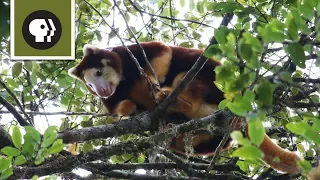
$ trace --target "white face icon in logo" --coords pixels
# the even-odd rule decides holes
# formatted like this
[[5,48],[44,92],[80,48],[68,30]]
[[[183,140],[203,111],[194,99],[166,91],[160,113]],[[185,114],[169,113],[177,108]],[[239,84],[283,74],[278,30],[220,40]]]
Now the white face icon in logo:
[[[45,20],[46,19],[35,19],[31,21],[29,25],[29,31],[34,37],[35,35],[35,42],[51,42],[51,37],[55,35],[54,34],[56,30],[55,26],[52,20],[53,19],[48,19],[49,25],[47,23]],[[45,41],[45,37],[47,37],[46,39]],[[49,27],[50,25],[50,29]]]

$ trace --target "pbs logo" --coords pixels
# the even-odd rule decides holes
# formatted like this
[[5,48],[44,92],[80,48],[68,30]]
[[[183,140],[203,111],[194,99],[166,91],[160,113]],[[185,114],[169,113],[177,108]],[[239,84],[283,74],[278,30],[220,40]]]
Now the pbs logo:
[[62,30],[61,24],[59,18],[58,20],[57,16],[50,12],[45,10],[40,10],[33,12],[27,16],[27,17],[24,21],[22,29],[23,36],[26,42],[32,47],[36,49],[43,50],[48,49],[54,46],[59,40],[61,36]]

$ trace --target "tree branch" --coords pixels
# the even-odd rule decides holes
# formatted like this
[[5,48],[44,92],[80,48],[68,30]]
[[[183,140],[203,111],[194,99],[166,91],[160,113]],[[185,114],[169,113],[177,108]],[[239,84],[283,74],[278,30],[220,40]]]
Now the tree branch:
[[7,108],[8,111],[12,113],[12,114],[16,119],[21,126],[30,126],[30,125],[19,113],[15,108],[13,105],[12,105],[0,95],[0,102],[3,106]]
[[[74,116],[85,116],[102,117],[117,117],[117,115],[113,115],[108,113],[104,113],[86,112],[68,112],[64,111],[54,112],[48,112],[30,111],[26,111],[25,113],[32,116],[39,115],[47,115],[45,116],[52,115],[57,115]],[[11,114],[11,112],[10,111],[6,111],[0,110],[0,114]],[[16,111],[18,112],[17,113],[22,114],[24,113],[20,111]]]
[[[76,130],[67,130],[63,132],[58,134],[58,139],[63,139],[64,143],[71,143],[75,142],[88,141],[94,139],[114,137],[130,133],[138,134],[148,130],[155,130],[159,127],[156,123],[151,123],[151,117],[154,116],[152,112],[149,113],[144,113],[128,119],[117,122],[113,124],[109,124],[100,126],[89,127]],[[226,134],[225,130],[229,126],[228,121],[232,115],[224,111],[218,111],[207,117],[197,119],[189,121],[183,124],[174,126],[171,130],[181,133],[202,128],[210,124],[220,127],[214,131],[218,134]]]
[[[105,172],[113,170],[130,170],[141,169],[150,170],[155,169],[159,170],[172,169],[181,169],[181,166],[174,162],[165,162],[147,163],[139,164],[141,163],[123,164],[113,164],[102,162],[100,163],[87,163],[83,165],[89,167],[100,170]],[[231,164],[226,164],[224,165],[217,165],[212,169],[214,170],[224,172],[237,171],[241,171],[240,168]],[[194,163],[190,163],[190,167],[194,169],[200,170],[204,170],[208,168],[209,164]]]
[[10,134],[1,126],[0,127],[0,149],[1,149],[6,146],[14,146],[12,141],[11,138]]
[[320,83],[320,78],[316,79],[302,78],[293,78],[293,81],[295,82],[299,82],[314,83]]
[[[35,174],[42,176],[58,173],[66,172],[70,172],[72,169],[76,168],[85,163],[90,162],[115,155],[119,155],[125,153],[131,153],[142,152],[148,149],[152,148],[156,145],[161,143],[188,131],[201,128],[209,124],[215,124],[221,126],[224,122],[228,127],[229,121],[232,117],[230,113],[223,111],[218,111],[207,117],[196,120],[189,121],[183,124],[175,126],[166,130],[166,131],[154,135],[148,138],[142,138],[113,145],[108,146],[104,146],[99,149],[95,149],[89,152],[85,153],[75,156],[59,156],[51,163],[42,165],[38,167],[18,167],[20,166],[14,168],[14,175],[10,178],[14,179],[25,178],[31,178]],[[217,130],[224,131],[223,128],[217,128]],[[24,177],[20,177],[23,175],[24,173]]]

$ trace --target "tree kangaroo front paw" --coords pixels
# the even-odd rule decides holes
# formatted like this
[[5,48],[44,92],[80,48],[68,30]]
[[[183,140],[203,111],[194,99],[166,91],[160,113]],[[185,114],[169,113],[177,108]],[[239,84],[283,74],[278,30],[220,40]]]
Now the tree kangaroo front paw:
[[[192,110],[192,104],[183,98],[184,97],[178,96],[176,100],[168,107],[168,110],[178,112],[187,112]],[[166,87],[164,88],[162,88],[156,95],[156,99],[158,102],[162,102],[172,91],[172,88]]]

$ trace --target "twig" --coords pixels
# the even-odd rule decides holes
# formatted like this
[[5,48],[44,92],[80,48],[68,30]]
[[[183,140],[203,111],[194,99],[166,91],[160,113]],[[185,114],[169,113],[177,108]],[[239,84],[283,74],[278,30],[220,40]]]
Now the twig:
[[[0,80],[0,85],[6,89],[6,90],[15,101],[18,106],[20,110],[21,111],[22,111],[25,117],[28,121],[27,125],[31,125],[30,124],[31,121],[29,117],[25,112],[24,109],[21,104],[20,102],[15,95],[5,84],[5,83]],[[19,123],[21,122],[19,121],[24,122],[22,121],[23,117],[22,119],[19,117],[15,115],[13,115],[17,118],[18,117],[19,119],[20,120],[16,119],[20,122]],[[3,100],[7,102],[5,99],[3,99]],[[14,107],[12,106],[14,109],[16,111]],[[25,125],[19,124],[23,126]],[[7,103],[5,104],[9,105]],[[12,108],[11,111],[13,111]],[[26,125],[27,124],[23,123],[24,124]],[[11,105],[10,102],[9,104]],[[9,108],[8,110],[10,111]],[[24,121],[26,122],[25,119]],[[19,115],[20,117],[20,114]]]
[[314,102],[310,103],[312,102],[308,103],[290,102],[285,102],[285,103],[288,107],[295,108],[318,108],[320,107],[320,103],[312,103]]
[[236,124],[238,120],[238,118],[234,118],[230,124],[230,128],[228,128],[228,130],[226,134],[225,133],[221,141],[215,151],[215,154],[214,154],[209,167],[207,168],[207,172],[211,171],[215,166],[215,162],[216,162],[219,156],[220,152],[226,143],[230,136],[230,134],[233,128]]
[[[52,112],[46,112],[30,111],[26,111],[25,113],[32,116],[39,115],[47,115],[45,116],[52,115],[57,115],[74,116],[86,116],[103,117],[117,117],[117,115],[113,115],[108,113],[103,113],[85,112],[68,112],[64,111]],[[0,110],[0,114],[9,114],[12,112],[8,111]],[[18,111],[17,112],[17,113],[21,114],[24,112]]]
[[142,13],[150,15],[150,16],[162,18],[170,20],[181,21],[189,22],[202,25],[209,27],[213,27],[207,24],[201,23],[196,21],[185,19],[181,19],[175,18],[164,16],[153,14],[140,9],[136,6],[132,0],[127,0],[130,2],[134,9],[135,9],[139,12],[143,12]]
[[320,78],[316,79],[304,78],[293,78],[293,81],[295,82],[299,82],[314,83],[320,83]]
[[145,61],[147,65],[151,72],[151,73],[155,80],[155,84],[157,89],[155,91],[153,86],[151,86],[152,94],[153,92],[153,97],[155,97],[155,94],[160,90],[160,86],[158,78],[156,73],[155,72],[148,59],[143,48],[129,26],[125,16],[118,5],[115,0],[114,0],[114,4],[117,8],[119,12],[123,18],[127,27],[127,28],[134,39],[136,43],[139,47],[141,50]]
[[198,171],[192,168],[192,164],[184,162],[185,161],[178,156],[163,148],[159,148],[162,154],[164,155],[173,161],[177,163],[177,165],[189,175],[189,177],[198,177],[202,179],[243,179],[239,176],[234,174],[214,174],[206,173],[202,171]]

